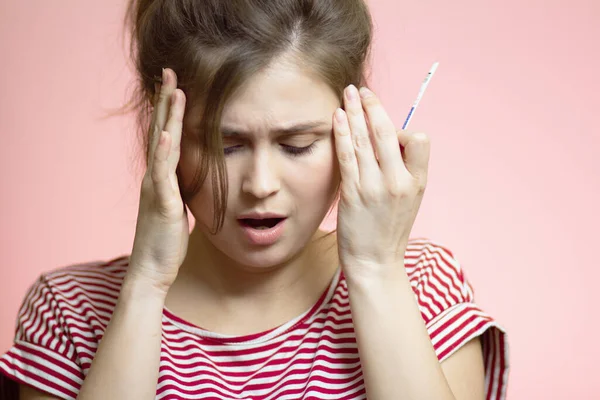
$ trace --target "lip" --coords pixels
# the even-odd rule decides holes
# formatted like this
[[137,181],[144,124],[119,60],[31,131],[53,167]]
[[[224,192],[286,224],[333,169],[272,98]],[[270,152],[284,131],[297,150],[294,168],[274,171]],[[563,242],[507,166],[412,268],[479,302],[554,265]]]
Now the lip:
[[283,219],[287,218],[286,216],[281,214],[269,212],[249,212],[238,217],[238,219]]
[[240,219],[239,223],[245,238],[247,242],[253,245],[260,246],[269,246],[274,244],[280,240],[285,230],[286,218],[284,218],[271,228],[260,230],[251,227],[243,224]]

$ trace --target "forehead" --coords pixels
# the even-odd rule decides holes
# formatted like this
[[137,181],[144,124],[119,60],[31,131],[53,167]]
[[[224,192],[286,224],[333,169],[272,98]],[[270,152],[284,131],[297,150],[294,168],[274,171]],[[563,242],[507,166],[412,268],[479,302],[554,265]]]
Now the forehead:
[[279,63],[255,75],[244,84],[224,109],[223,123],[242,123],[246,124],[254,122],[267,123],[284,123],[290,120],[312,118],[329,114],[338,106],[337,96],[327,84],[316,76],[290,63]]
[[[253,76],[241,86],[229,100],[223,111],[221,123],[224,127],[257,133],[268,133],[272,130],[309,121],[323,121],[331,123],[333,113],[340,104],[338,95],[321,79],[315,74],[300,67],[292,62],[278,62]],[[196,116],[194,123],[200,123]]]

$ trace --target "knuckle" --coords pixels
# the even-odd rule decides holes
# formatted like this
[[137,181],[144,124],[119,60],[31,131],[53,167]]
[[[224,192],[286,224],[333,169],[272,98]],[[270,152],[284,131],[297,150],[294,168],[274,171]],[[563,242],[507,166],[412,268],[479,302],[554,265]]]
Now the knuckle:
[[158,94],[159,103],[166,102],[170,96],[171,94],[166,86],[163,86]]
[[422,195],[425,193],[427,186],[427,178],[423,177],[425,178],[420,179],[417,184],[416,187],[417,193],[418,195]]
[[157,202],[156,209],[157,214],[162,220],[167,221],[171,221],[176,219],[184,212],[177,206],[177,202],[173,199],[169,199],[163,202]]
[[144,193],[148,192],[152,190],[153,190],[152,173],[151,171],[148,171],[145,175],[142,181],[141,187],[141,191]]
[[413,180],[412,191],[417,193],[416,194],[419,196],[423,195],[425,192],[427,185],[427,177],[425,176],[415,176]]
[[392,182],[387,185],[387,190],[389,195],[393,198],[399,200],[406,198],[412,195],[413,191],[411,185],[407,185],[403,180],[397,180]]
[[353,151],[340,151],[342,152],[338,152],[338,158],[340,162],[341,163],[345,165],[350,164],[355,161],[354,160],[355,156]]
[[370,138],[366,135],[356,135],[354,141],[355,141],[355,145],[358,149],[362,149],[367,148],[371,145]]
[[380,188],[376,186],[372,185],[363,185],[361,192],[361,196],[364,202],[370,204],[375,204],[379,203],[382,199],[382,192]]
[[394,183],[388,186],[388,192],[392,198],[397,199],[398,199],[402,198],[405,194],[406,193],[403,187],[398,183]]
[[416,142],[420,144],[428,144],[430,143],[430,139],[428,135],[422,132],[418,132],[412,135],[412,141]]
[[160,126],[156,120],[152,123],[152,130],[153,134],[158,135],[162,131],[162,127]]
[[155,184],[161,182],[164,178],[164,173],[160,165],[159,166],[160,162],[156,162],[151,172],[151,180],[153,184]]
[[363,97],[362,100],[363,104],[370,107],[379,105],[380,102],[379,101],[377,97],[373,95],[369,95],[371,96]]
[[363,109],[361,105],[352,105],[352,104],[347,106],[345,110],[350,120],[355,120],[358,118],[363,117],[364,113]]
[[374,124],[372,128],[374,136],[381,139],[388,139],[386,138],[392,137],[396,138],[396,134],[394,130],[389,129],[387,128],[389,127],[378,124]]

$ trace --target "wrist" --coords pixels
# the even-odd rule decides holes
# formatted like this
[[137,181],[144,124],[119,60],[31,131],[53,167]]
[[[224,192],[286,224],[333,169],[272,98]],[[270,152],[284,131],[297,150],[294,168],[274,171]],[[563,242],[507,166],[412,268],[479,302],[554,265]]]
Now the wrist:
[[160,302],[164,304],[170,286],[153,279],[144,276],[129,269],[125,276],[121,290],[121,297],[128,299],[141,299]]
[[363,288],[369,291],[384,287],[391,285],[406,284],[410,284],[403,261],[392,265],[356,264],[344,268],[344,276],[349,287]]

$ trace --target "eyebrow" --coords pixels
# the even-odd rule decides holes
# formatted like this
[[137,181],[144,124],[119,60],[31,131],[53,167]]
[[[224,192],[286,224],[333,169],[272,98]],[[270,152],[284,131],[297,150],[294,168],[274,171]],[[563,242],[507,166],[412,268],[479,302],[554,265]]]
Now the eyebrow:
[[[273,133],[283,135],[290,135],[308,132],[321,128],[326,128],[321,132],[330,132],[332,128],[330,127],[328,122],[322,121],[308,121],[300,123],[287,127],[280,127],[270,131]],[[222,137],[245,137],[250,136],[249,132],[224,125],[221,127]]]

